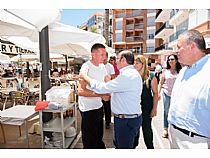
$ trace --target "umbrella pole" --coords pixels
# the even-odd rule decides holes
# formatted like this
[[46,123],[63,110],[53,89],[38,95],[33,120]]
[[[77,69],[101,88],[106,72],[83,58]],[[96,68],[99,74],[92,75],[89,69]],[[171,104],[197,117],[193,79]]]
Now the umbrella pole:
[[22,76],[22,81],[21,86],[23,89],[24,79],[24,69],[22,59],[22,54],[20,54],[20,61],[22,74],[21,78]]
[[41,29],[43,30],[39,33],[39,40],[40,54],[41,70],[41,98],[42,100],[46,100],[46,98],[45,94],[48,89],[50,89],[51,86],[49,77],[50,71],[49,53],[49,39],[48,30],[48,26],[44,27],[46,28]]

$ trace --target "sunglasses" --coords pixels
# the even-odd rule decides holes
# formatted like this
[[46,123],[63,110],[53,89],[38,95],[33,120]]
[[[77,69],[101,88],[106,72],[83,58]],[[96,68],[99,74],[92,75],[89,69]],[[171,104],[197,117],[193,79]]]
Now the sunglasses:
[[174,61],[176,59],[171,58],[173,59],[168,59],[168,61]]

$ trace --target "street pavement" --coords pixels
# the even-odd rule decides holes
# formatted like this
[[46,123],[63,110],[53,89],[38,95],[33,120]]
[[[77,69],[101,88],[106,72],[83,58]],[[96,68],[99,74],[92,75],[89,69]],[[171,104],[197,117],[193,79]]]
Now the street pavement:
[[[4,125],[4,128],[7,142],[3,144],[3,138],[1,128],[0,131],[0,148],[27,148],[27,145],[25,140],[24,137],[25,134],[23,130],[24,126],[20,128],[22,128],[22,134],[23,135],[19,136],[19,130],[17,126],[14,126]],[[169,148],[169,144],[168,139],[162,138],[163,124],[163,106],[161,101],[159,101],[158,105],[157,116],[153,118],[152,124],[154,140],[154,145],[155,149],[167,149]],[[106,146],[106,148],[111,149],[115,148],[114,147],[113,142],[113,119],[112,117],[112,122],[109,130],[104,128],[104,142]],[[81,117],[79,111],[78,112],[77,118],[78,122],[78,134],[73,143],[70,147],[72,149],[82,149],[83,147],[81,136],[80,128],[81,122]],[[40,135],[34,134],[29,134],[30,149],[31,148],[40,149],[41,147],[41,139]],[[139,146],[138,144],[137,149],[146,149],[146,147],[143,140],[142,131],[140,131]],[[30,128],[32,124],[38,121],[39,120],[34,120],[30,122],[29,123],[28,127]]]
[[[169,143],[168,139],[164,138],[162,138],[163,124],[163,105],[161,99],[158,103],[157,116],[153,118],[152,123],[153,132],[154,148],[157,149],[169,149]],[[112,118],[112,122],[109,130],[104,128],[104,142],[106,146],[106,148],[114,148],[113,141],[113,116]],[[75,140],[74,144],[72,144],[71,148],[79,149],[83,148],[81,137],[81,131],[78,135],[77,139]],[[138,149],[146,149],[146,147],[144,143],[142,132],[142,129],[140,132],[139,145],[135,148]],[[78,125],[80,125],[80,117],[78,120]]]

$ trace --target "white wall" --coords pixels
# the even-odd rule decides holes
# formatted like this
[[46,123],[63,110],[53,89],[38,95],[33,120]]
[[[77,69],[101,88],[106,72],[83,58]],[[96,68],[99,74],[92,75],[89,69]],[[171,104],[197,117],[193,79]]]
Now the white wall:
[[210,20],[209,17],[209,10],[205,9],[197,9],[193,11],[189,14],[189,22],[188,29],[190,29],[194,28],[199,25],[209,20]]

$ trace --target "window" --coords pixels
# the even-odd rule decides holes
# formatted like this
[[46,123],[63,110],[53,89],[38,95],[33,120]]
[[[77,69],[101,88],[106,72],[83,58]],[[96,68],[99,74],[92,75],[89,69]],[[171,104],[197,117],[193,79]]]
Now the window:
[[155,29],[151,29],[153,30],[147,30],[147,39],[154,39],[155,33]]
[[117,21],[116,24],[116,30],[122,30],[122,21]]
[[152,46],[148,46],[150,47],[147,47],[147,52],[154,52],[155,50],[156,49]]
[[154,9],[147,9],[147,13],[156,13],[156,10]]
[[116,42],[122,42],[122,33],[116,33]]
[[147,17],[147,26],[155,26],[155,16],[150,16],[152,17]]

